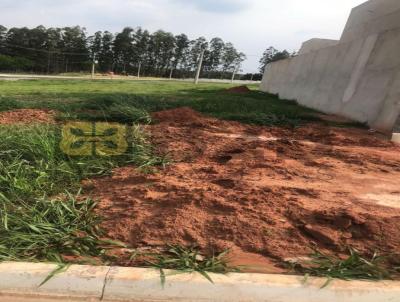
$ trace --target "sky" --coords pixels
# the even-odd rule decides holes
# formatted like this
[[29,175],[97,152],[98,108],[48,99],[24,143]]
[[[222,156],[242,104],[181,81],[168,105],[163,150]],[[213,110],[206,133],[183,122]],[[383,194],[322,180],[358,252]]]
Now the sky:
[[367,0],[0,0],[0,24],[9,27],[34,27],[41,25],[48,27],[59,27],[79,25],[85,27],[90,35],[98,30],[120,31],[125,26],[135,27],[140,26],[151,31],[162,29],[177,34],[184,33],[193,39],[203,36],[209,39],[213,37],[219,37],[228,42],[232,42],[238,50],[244,52],[248,58],[243,64],[243,71],[253,73],[257,72],[259,66],[258,62],[264,50],[271,45],[280,50],[286,49],[290,51],[298,50],[302,42],[312,38],[317,38],[339,39],[352,7],[359,5]]

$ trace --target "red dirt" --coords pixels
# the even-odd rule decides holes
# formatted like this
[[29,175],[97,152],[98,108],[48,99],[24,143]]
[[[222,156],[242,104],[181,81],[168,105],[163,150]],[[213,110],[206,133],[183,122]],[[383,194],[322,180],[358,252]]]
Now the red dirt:
[[0,112],[0,124],[20,124],[43,123],[55,123],[54,115],[55,117],[55,112],[51,110],[35,109],[18,109],[10,111]]
[[[103,226],[111,238],[123,241],[136,248],[145,247],[158,248],[167,244],[197,245],[206,252],[232,248],[236,264],[258,263],[267,267],[266,271],[275,272],[280,270],[267,265],[271,263],[278,263],[287,258],[309,255],[314,247],[329,253],[340,254],[346,251],[346,246],[351,246],[368,255],[376,251],[391,253],[400,251],[400,148],[365,130],[333,128],[315,124],[293,129],[254,126],[208,118],[188,108],[181,108],[153,114],[159,123],[148,127],[153,142],[158,148],[160,153],[167,153],[175,162],[154,174],[144,174],[131,167],[116,168],[112,176],[91,181],[90,195],[99,200],[98,211],[104,218]],[[122,259],[120,264],[130,264]]]
[[225,90],[226,93],[231,93],[235,94],[240,93],[238,94],[249,93],[251,91],[247,86],[243,85],[244,86],[239,86],[230,88]]

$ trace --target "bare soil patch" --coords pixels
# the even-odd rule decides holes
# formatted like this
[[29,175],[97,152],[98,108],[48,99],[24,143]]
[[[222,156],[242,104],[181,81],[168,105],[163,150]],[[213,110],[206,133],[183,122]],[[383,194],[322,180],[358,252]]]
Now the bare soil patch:
[[[280,272],[279,266],[284,259],[309,255],[316,248],[327,253],[342,255],[350,245],[366,255],[377,251],[388,253],[399,253],[400,246],[400,148],[378,136],[365,130],[333,128],[317,124],[291,129],[253,126],[205,117],[189,108],[181,108],[155,113],[153,117],[159,122],[147,128],[160,153],[168,153],[174,163],[154,174],[144,174],[131,167],[116,168],[111,176],[90,181],[90,195],[99,200],[98,211],[104,219],[103,225],[109,237],[122,241],[136,248],[160,248],[167,244],[198,245],[204,252],[221,251],[231,247],[233,263],[257,267],[256,271]],[[126,265],[133,264],[122,256],[119,264]]]
[[51,110],[37,109],[18,109],[16,110],[7,111],[3,112],[0,112],[0,124],[21,124],[42,123],[55,123],[55,112]]

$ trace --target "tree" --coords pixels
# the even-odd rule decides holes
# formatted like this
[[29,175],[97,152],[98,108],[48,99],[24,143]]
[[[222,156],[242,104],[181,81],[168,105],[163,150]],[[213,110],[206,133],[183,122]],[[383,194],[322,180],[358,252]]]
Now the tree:
[[203,37],[201,37],[197,39],[190,42],[191,50],[190,48],[189,63],[190,71],[196,70],[198,65],[201,53],[204,49],[206,51],[208,48],[208,44],[207,40]]
[[154,50],[156,54],[156,74],[161,76],[168,70],[171,65],[172,59],[174,55],[175,45],[175,38],[172,33],[167,32],[160,30],[153,34],[153,41],[155,46]]
[[225,44],[223,40],[222,39],[217,37],[212,39],[209,44],[209,49],[205,56],[204,64],[204,68],[207,72],[216,71],[218,70],[221,64],[223,51],[224,51]]
[[148,62],[149,58],[148,54],[149,52],[149,46],[151,38],[149,31],[139,28],[136,33],[135,42],[135,57],[134,59],[137,66],[138,75],[140,73],[140,69],[144,69],[145,71],[146,63]]
[[221,38],[215,37],[209,43],[203,36],[191,41],[186,34],[177,35],[161,30],[152,33],[139,27],[135,29],[126,26],[121,32],[113,34],[107,31],[99,31],[88,37],[85,28],[78,26],[59,28],[48,28],[41,26],[30,29],[26,27],[8,29],[0,25],[0,49],[1,59],[0,70],[16,70],[48,73],[89,71],[94,57],[99,61],[98,70],[131,73],[135,72],[152,76],[188,77],[192,76],[198,65],[200,55],[204,50],[204,56],[202,73],[206,72],[208,76],[217,77],[239,69],[246,56],[242,53],[238,52],[232,43],[225,43]]
[[1,25],[0,26],[0,54],[4,53],[5,48],[6,46],[4,44],[6,41],[7,28]]
[[99,31],[94,34],[94,35],[89,37],[88,39],[88,43],[90,51],[90,54],[91,58],[98,58],[99,55],[102,49],[102,33],[103,32]]
[[260,63],[259,72],[263,74],[267,65],[270,63],[285,59],[286,59],[292,56],[287,50],[279,51],[273,47],[271,46],[265,50],[262,57],[259,62]]
[[114,57],[113,44],[114,38],[113,34],[107,31],[105,31],[102,36],[101,47],[101,49],[98,55],[99,66],[99,70],[108,72],[109,71],[113,71],[114,67]]
[[5,41],[7,30],[7,28],[1,25],[0,26],[0,43],[6,42]]
[[186,34],[181,34],[176,36],[175,37],[175,44],[174,59],[172,65],[172,66],[174,70],[178,69],[178,67],[183,67],[187,64],[188,58],[187,56],[190,44],[190,41]]
[[239,73],[237,72],[241,71],[242,63],[247,59],[246,55],[242,52],[238,53],[237,54],[236,60],[235,58],[233,65],[234,63],[234,73]]
[[134,32],[133,28],[129,27],[125,27],[122,32],[117,34],[114,41],[113,45],[114,51],[114,56],[117,64],[122,68],[122,73],[126,73],[129,62],[130,64],[133,53],[133,44],[134,40],[133,36]]
[[[61,45],[62,45],[61,50],[55,53],[56,57],[56,61],[55,72],[62,70],[80,70],[88,68],[91,64],[90,62],[92,59],[90,55],[90,51],[87,42],[86,29],[79,26],[75,26],[73,27],[68,27],[62,28],[61,33],[62,38]],[[61,60],[62,65],[61,69],[59,65]]]
[[[56,66],[55,65],[53,61],[56,59],[55,54],[63,50],[62,33],[62,29],[58,28],[50,28],[46,30],[47,37],[46,42],[44,48],[46,52],[44,54],[46,58],[45,71],[48,73],[55,70],[52,70],[52,66]],[[68,70],[68,65],[67,68]]]
[[226,43],[223,50],[222,59],[221,57],[222,63],[222,70],[224,73],[228,71],[233,69],[238,58],[239,54],[235,48],[232,43],[228,42],[230,43]]

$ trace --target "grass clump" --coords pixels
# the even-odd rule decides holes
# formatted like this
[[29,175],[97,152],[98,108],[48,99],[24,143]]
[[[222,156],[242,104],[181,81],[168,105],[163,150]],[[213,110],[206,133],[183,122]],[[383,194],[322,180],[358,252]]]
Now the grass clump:
[[164,253],[150,255],[151,259],[146,261],[148,266],[156,268],[160,270],[160,275],[162,284],[165,284],[166,278],[165,269],[175,270],[181,273],[188,273],[197,272],[199,273],[211,282],[214,282],[208,274],[209,272],[223,274],[237,270],[234,268],[229,267],[226,258],[227,251],[224,252],[217,255],[213,255],[209,257],[202,255],[198,249],[191,247],[186,247],[175,245],[170,245]]
[[18,109],[23,108],[23,106],[19,101],[12,99],[4,98],[0,97],[0,112],[5,111]]
[[344,259],[334,256],[330,256],[318,251],[311,255],[311,260],[301,263],[297,262],[292,264],[294,269],[298,272],[305,274],[307,276],[326,277],[328,278],[327,282],[324,286],[328,285],[332,279],[353,280],[375,280],[375,281],[387,279],[391,279],[392,272],[388,268],[385,257],[380,256],[376,254],[369,258],[363,257],[357,250],[349,248],[349,255]]
[[94,211],[95,204],[91,199],[80,200],[65,192],[80,192],[81,181],[86,178],[110,173],[113,168],[129,164],[144,168],[148,168],[163,162],[161,158],[154,155],[145,135],[139,126],[131,126],[128,137],[129,149],[125,154],[113,157],[88,156],[84,157],[68,157],[59,150],[60,130],[57,125],[41,125],[25,126],[0,126],[0,261],[9,260],[44,260],[61,262],[63,256],[88,257],[103,257],[104,253],[103,247],[104,241],[100,240],[99,220]]
[[63,256],[74,256],[78,257],[93,256],[98,257],[104,255],[103,242],[99,239],[100,233],[98,227],[99,220],[92,210],[96,204],[92,199],[86,199],[79,201],[73,195],[68,195],[66,199],[49,199],[41,198],[29,203],[25,202],[14,203],[1,194],[0,199],[1,204],[0,213],[0,261],[18,261],[23,260],[30,261],[45,260],[57,262],[63,262]]
[[67,190],[77,192],[80,187],[80,181],[90,177],[108,174],[114,168],[122,165],[133,164],[140,167],[147,167],[163,163],[163,159],[154,155],[146,137],[140,127],[134,126],[129,128],[129,148],[127,152],[119,156],[111,157],[68,157],[59,150],[60,132],[57,125],[42,125],[20,126],[0,126],[0,191],[9,199],[15,201],[25,201],[44,196],[52,196]]

